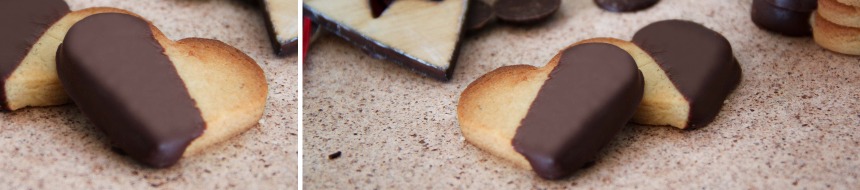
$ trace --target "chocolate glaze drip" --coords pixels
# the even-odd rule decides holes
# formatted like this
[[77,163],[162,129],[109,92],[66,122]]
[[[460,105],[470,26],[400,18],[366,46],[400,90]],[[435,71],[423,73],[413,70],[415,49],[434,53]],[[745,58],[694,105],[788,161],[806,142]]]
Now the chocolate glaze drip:
[[633,12],[646,9],[654,5],[660,1],[658,0],[594,0],[595,4],[596,4],[601,8],[608,11],[615,12]]
[[560,60],[539,91],[526,116],[517,130],[512,142],[515,150],[525,156],[538,176],[548,179],[557,179],[565,177],[594,160],[596,155],[632,117],[643,96],[644,88],[644,80],[633,58],[625,51],[613,45],[600,43],[589,43],[575,46],[563,51]]
[[[789,36],[808,36],[812,34],[812,29],[809,21],[815,7],[803,6],[798,5],[794,7],[797,9],[783,8],[768,2],[773,0],[753,0],[751,12],[751,18],[758,27],[774,32]],[[776,0],[776,2],[790,2],[786,0]],[[799,10],[806,10],[804,11],[797,11]]]
[[677,20],[667,20],[650,24],[637,32],[634,36],[632,41],[653,57],[680,92],[690,103],[690,110],[687,129],[693,129],[701,127],[711,122],[720,111],[724,101],[740,82],[741,76],[741,69],[733,54],[731,46],[727,39],[718,33],[694,22]]
[[58,74],[66,91],[84,114],[98,127],[105,131],[109,139],[118,147],[136,160],[153,167],[167,167],[176,163],[192,140],[202,135],[206,123],[171,61],[164,53],[164,49],[154,37],[148,22],[130,15],[113,13],[107,13],[90,16],[79,22],[71,28],[58,51],[57,64]]
[[21,63],[32,47],[48,29],[70,11],[68,5],[62,0],[6,0],[0,2],[0,26],[4,26],[0,31],[0,63],[0,110],[6,111],[10,110],[6,97],[5,86],[6,81]]

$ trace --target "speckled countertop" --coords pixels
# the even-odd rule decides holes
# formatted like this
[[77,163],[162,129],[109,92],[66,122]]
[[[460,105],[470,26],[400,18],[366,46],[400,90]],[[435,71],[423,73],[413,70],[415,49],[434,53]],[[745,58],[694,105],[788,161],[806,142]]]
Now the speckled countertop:
[[132,1],[108,0],[67,0],[72,10],[98,6],[110,6],[130,10],[150,20],[171,39],[176,40],[189,37],[199,37],[217,39],[238,48],[254,58],[264,70],[269,83],[269,101],[261,124],[236,137],[212,147],[198,155],[184,158],[176,165],[167,169],[153,169],[142,166],[128,157],[122,156],[112,151],[105,136],[99,131],[72,105],[43,108],[30,108],[10,113],[0,113],[0,179],[0,189],[140,189],[155,188],[178,189],[295,189],[297,185],[297,88],[297,59],[295,55],[282,58],[275,57],[269,43],[261,14],[251,6],[234,0],[154,0]]
[[[374,59],[337,37],[325,35],[312,46],[304,72],[304,184],[307,189],[432,189],[550,189],[573,188],[600,189],[633,188],[658,189],[800,189],[860,189],[860,58],[836,54],[822,49],[810,38],[789,38],[766,32],[754,26],[749,17],[751,0],[664,0],[651,9],[631,14],[620,14],[601,11],[589,0],[565,0],[559,13],[549,23],[529,28],[497,25],[465,39],[453,80],[445,83],[419,76],[395,64]],[[530,171],[518,168],[465,142],[460,132],[456,116],[456,106],[459,94],[473,80],[498,67],[517,64],[543,65],[560,49],[574,42],[595,37],[630,39],[637,30],[652,22],[672,18],[693,20],[722,33],[731,43],[744,72],[742,83],[728,100],[716,121],[701,130],[685,131],[672,128],[630,125],[602,152],[596,165],[580,171],[570,178],[558,181],[544,181]],[[329,159],[327,155],[342,151],[341,158]]]

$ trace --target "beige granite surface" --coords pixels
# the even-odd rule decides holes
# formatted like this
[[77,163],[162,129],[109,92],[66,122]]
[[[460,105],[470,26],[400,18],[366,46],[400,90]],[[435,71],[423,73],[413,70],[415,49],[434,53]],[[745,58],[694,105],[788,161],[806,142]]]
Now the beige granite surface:
[[193,1],[189,0],[66,0],[73,10],[97,6],[110,6],[130,10],[150,20],[170,38],[174,40],[190,37],[197,37],[217,39],[236,47],[254,58],[264,70],[269,83],[269,99],[263,119],[259,125],[236,137],[212,147],[198,155],[184,158],[175,166],[165,169],[152,169],[139,164],[128,157],[120,155],[112,151],[105,136],[99,131],[72,105],[43,108],[31,108],[9,113],[0,113],[0,189],[147,189],[152,188],[175,189],[296,189],[298,175],[297,166],[297,68],[295,55],[282,58],[275,57],[269,43],[261,15],[255,8],[235,0]]
[[[395,64],[374,59],[341,39],[331,36],[323,36],[310,49],[304,71],[304,187],[310,189],[558,189],[564,188],[609,189],[625,188],[664,189],[860,189],[860,58],[836,54],[822,49],[809,38],[789,38],[760,30],[749,19],[751,0],[664,0],[651,9],[631,14],[620,14],[601,11],[589,0],[565,0],[559,13],[548,23],[535,27],[495,26],[465,39],[453,80],[445,83],[419,76]],[[570,178],[558,181],[546,181],[527,171],[482,151],[464,141],[456,117],[456,105],[461,91],[476,78],[500,66],[519,64],[543,65],[561,48],[578,41],[595,37],[611,37],[630,39],[639,28],[656,21],[672,18],[694,20],[722,33],[731,43],[744,72],[743,80],[736,91],[729,97],[716,121],[700,130],[684,131],[672,128],[630,125],[602,152],[596,165],[580,171]],[[341,158],[329,159],[327,155],[342,151]]]

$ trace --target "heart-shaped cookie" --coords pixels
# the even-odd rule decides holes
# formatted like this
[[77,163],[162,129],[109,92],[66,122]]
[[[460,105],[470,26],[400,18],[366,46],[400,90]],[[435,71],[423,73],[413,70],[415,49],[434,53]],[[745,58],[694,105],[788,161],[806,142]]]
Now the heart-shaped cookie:
[[208,146],[237,135],[255,125],[263,113],[267,94],[267,85],[263,72],[252,59],[240,51],[219,41],[194,38],[172,41],[168,39],[156,28],[147,21],[129,14],[107,13],[89,16],[76,24],[70,29],[58,51],[57,60],[57,70],[64,89],[81,110],[94,124],[105,132],[114,145],[138,161],[153,167],[166,167],[175,164],[181,156],[196,153]]
[[372,12],[371,2],[364,0],[305,0],[304,5],[305,13],[322,27],[341,37],[369,53],[375,58],[386,59],[405,66],[427,76],[446,81],[451,77],[455,63],[468,1],[464,0],[422,1],[392,1],[376,19]]
[[704,126],[713,121],[720,111],[727,97],[739,84],[741,77],[741,68],[733,54],[731,45],[727,39],[717,32],[697,23],[680,20],[666,20],[653,23],[639,30],[634,36],[632,42],[636,45],[628,44],[618,44],[626,49],[640,61],[640,67],[646,79],[646,87],[644,99],[634,119],[637,123],[653,125],[669,125],[683,129],[694,129]]
[[124,12],[123,10],[108,8],[92,8],[71,12],[64,0],[28,0],[26,1],[0,1],[0,25],[7,26],[0,31],[1,42],[0,47],[0,110],[10,111],[33,106],[47,106],[64,104],[68,102],[68,98],[63,90],[57,77],[55,66],[55,57],[57,48],[71,25],[88,15],[106,12]]
[[632,117],[642,98],[644,79],[631,55],[619,47],[604,43],[581,43],[569,47],[561,51],[542,68],[524,65],[504,66],[484,75],[469,85],[461,95],[458,105],[458,118],[463,134],[469,142],[493,154],[511,161],[525,168],[531,168],[543,178],[554,179],[565,177],[594,159],[599,150],[611,140],[615,135]]

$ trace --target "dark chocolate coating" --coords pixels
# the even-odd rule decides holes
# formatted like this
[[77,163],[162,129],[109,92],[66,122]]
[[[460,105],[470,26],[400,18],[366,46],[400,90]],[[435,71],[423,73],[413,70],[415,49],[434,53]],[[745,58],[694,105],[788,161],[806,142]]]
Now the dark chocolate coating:
[[551,72],[532,103],[526,116],[517,130],[512,143],[516,151],[522,154],[530,163],[535,172],[541,177],[547,179],[557,179],[565,177],[594,160],[597,154],[620,130],[631,119],[643,96],[644,90],[644,79],[633,58],[625,51],[616,46],[602,43],[587,43],[571,47],[563,51],[557,66]]
[[595,4],[596,4],[601,8],[608,11],[615,12],[633,12],[646,9],[654,5],[660,1],[658,0],[594,0]]
[[394,0],[369,0],[370,8],[371,6],[371,11],[373,18],[377,18],[392,4]]
[[6,81],[21,63],[32,47],[48,29],[70,11],[68,5],[62,0],[5,0],[0,2],[0,31],[0,64],[0,110],[6,111],[10,110],[6,97],[5,86]]
[[469,4],[468,10],[464,27],[469,31],[477,31],[481,29],[487,25],[494,17],[495,19],[495,14],[493,8],[482,0],[471,0]]
[[494,5],[496,16],[501,20],[508,22],[522,24],[532,24],[544,20],[554,14],[559,9],[561,2],[560,0],[497,0]]
[[192,140],[202,135],[205,128],[205,121],[170,59],[165,54],[164,49],[155,39],[148,22],[134,16],[115,13],[104,13],[90,16],[80,21],[71,28],[58,51],[57,60],[57,70],[64,89],[81,110],[94,124],[105,132],[114,145],[138,161],[153,167],[167,167],[176,163]]
[[653,57],[675,86],[690,104],[690,112],[686,129],[693,129],[702,127],[713,121],[718,114],[727,96],[736,88],[741,78],[741,68],[733,55],[732,48],[728,40],[720,34],[700,24],[688,21],[676,20],[667,20],[653,23],[639,30],[634,36],[632,41]]
[[800,12],[778,7],[763,0],[753,0],[751,12],[751,20],[759,27],[766,30],[782,34],[788,36],[810,36],[812,33],[810,22],[812,12]]
[[[380,45],[368,37],[350,29],[346,26],[342,26],[335,21],[330,20],[322,14],[318,13],[311,8],[304,6],[304,14],[311,18],[313,22],[318,24],[320,28],[325,29],[358,47],[375,58],[380,59],[385,59],[408,68],[417,73],[442,81],[448,81],[452,77],[454,68],[456,68],[457,58],[458,57],[462,40],[458,40],[455,46],[455,49],[450,59],[450,65],[445,69],[437,67],[429,63],[424,62],[399,53],[389,48]],[[465,30],[465,27],[460,28]]]
[[291,39],[287,42],[283,42],[278,41],[276,33],[274,29],[274,25],[272,22],[270,13],[266,4],[265,0],[259,0],[258,3],[262,8],[264,15],[265,22],[267,29],[267,31],[270,37],[270,41],[272,46],[275,50],[276,55],[280,56],[284,56],[293,54],[298,52],[298,38]]
[[817,0],[764,0],[769,3],[778,7],[795,11],[802,12],[811,12],[817,9]]

